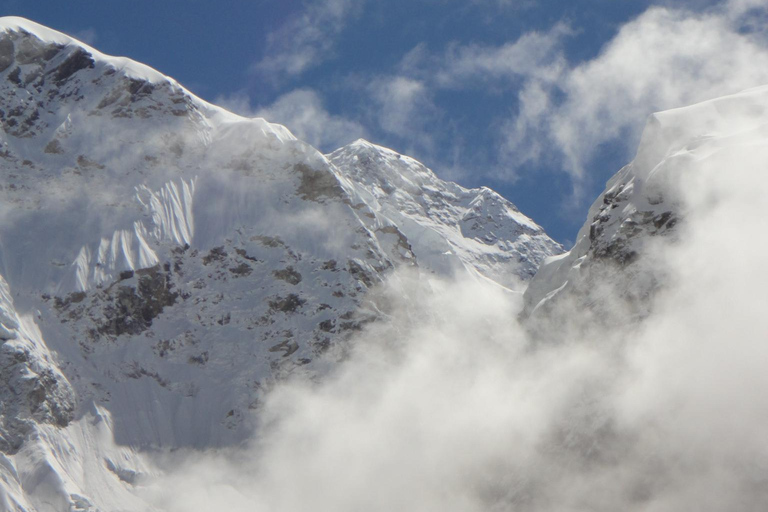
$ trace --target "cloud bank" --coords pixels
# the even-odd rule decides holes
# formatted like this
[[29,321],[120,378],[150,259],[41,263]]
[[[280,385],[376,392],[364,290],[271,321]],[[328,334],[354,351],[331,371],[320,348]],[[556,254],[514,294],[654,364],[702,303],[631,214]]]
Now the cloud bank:
[[[642,322],[629,321],[618,307],[599,324],[559,329],[555,339],[542,344],[517,321],[521,298],[481,281],[442,281],[420,274],[396,273],[372,298],[385,318],[351,341],[348,356],[319,381],[287,381],[272,391],[260,413],[261,428],[249,446],[235,451],[175,454],[157,463],[166,476],[144,490],[147,499],[171,512],[221,509],[251,511],[433,510],[463,512],[494,510],[547,511],[592,511],[765,510],[768,505],[768,406],[765,365],[768,360],[768,288],[765,199],[768,195],[768,152],[761,122],[765,109],[759,106],[731,111],[730,123],[752,127],[750,136],[707,143],[722,134],[702,124],[700,137],[679,151],[683,159],[666,191],[677,198],[683,219],[677,238],[646,246],[644,256],[656,263],[665,280]],[[526,39],[500,48],[456,47],[441,60],[437,82],[403,71],[400,90],[408,100],[432,87],[469,87],[470,76],[497,82],[511,79],[523,81],[519,113],[506,127],[505,151],[519,159],[543,159],[554,150],[576,184],[588,179],[589,164],[599,146],[625,136],[627,148],[634,147],[642,120],[650,110],[681,105],[767,82],[768,59],[761,35],[740,25],[744,13],[761,5],[734,1],[727,6],[699,14],[656,6],[625,26],[595,59],[576,65],[567,64],[560,49],[570,35],[566,29],[542,35],[530,62],[524,60]],[[384,100],[400,96],[372,88]]]
[[260,433],[248,449],[214,454],[187,454],[164,462],[174,470],[147,494],[156,504],[170,511],[228,510],[337,511],[433,510],[464,512],[491,510],[679,511],[764,510],[768,503],[768,451],[766,377],[768,318],[768,272],[764,263],[768,242],[754,234],[765,232],[764,198],[768,196],[768,149],[754,111],[733,111],[729,121],[739,125],[738,115],[750,119],[751,135],[741,138],[725,137],[700,150],[690,145],[666,191],[679,197],[683,220],[678,237],[645,249],[668,278],[652,302],[649,316],[637,324],[618,315],[573,331],[561,329],[557,338],[544,343],[532,339],[515,318],[521,306],[519,296],[475,280],[444,281],[417,274],[397,273],[372,298],[386,317],[352,341],[349,357],[318,382],[290,381],[273,390],[262,412]]

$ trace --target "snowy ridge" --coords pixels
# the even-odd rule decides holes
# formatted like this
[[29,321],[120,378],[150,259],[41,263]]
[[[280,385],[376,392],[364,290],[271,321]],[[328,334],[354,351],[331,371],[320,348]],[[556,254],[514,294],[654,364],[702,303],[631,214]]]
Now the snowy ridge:
[[[194,95],[175,80],[144,64],[125,57],[107,55],[90,46],[72,37],[21,17],[8,16],[0,18],[0,31],[11,36],[15,34],[25,34],[32,35],[35,40],[26,46],[34,48],[40,43],[47,47],[56,46],[61,47],[65,50],[84,50],[100,65],[117,72],[124,77],[135,79],[152,84],[168,84],[179,90],[192,99],[198,106],[203,108],[208,116],[216,116],[229,121],[240,121],[248,119],[233,113],[216,105],[209,103]],[[261,119],[262,131],[272,133],[282,140],[290,140],[295,138],[288,129],[281,125],[269,123]]]

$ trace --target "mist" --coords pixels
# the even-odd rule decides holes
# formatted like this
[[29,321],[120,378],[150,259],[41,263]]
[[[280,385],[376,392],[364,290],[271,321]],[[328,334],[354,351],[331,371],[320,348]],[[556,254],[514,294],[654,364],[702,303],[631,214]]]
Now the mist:
[[[568,322],[550,327],[555,339],[533,339],[520,319],[521,297],[498,286],[470,278],[440,279],[413,271],[397,271],[368,300],[384,317],[351,340],[343,360],[318,379],[286,381],[272,390],[258,414],[259,432],[244,448],[205,453],[174,453],[155,460],[162,477],[144,484],[143,497],[167,511],[376,511],[409,510],[471,512],[484,510],[575,511],[765,510],[768,505],[768,372],[768,282],[765,201],[768,196],[768,150],[750,141],[743,144],[725,144],[691,158],[697,165],[681,166],[668,195],[678,198],[682,221],[675,237],[648,241],[643,256],[665,280],[649,300],[648,316],[640,320],[625,318],[620,307],[612,308],[602,322]],[[589,318],[582,305],[567,311]]]

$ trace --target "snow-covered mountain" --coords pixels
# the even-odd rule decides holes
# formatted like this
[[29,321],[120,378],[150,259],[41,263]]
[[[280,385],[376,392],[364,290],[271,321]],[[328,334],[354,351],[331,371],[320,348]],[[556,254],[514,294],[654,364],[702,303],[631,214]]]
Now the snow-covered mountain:
[[263,395],[276,379],[295,372],[320,375],[351,334],[383,313],[368,293],[395,268],[403,265],[446,276],[466,272],[514,289],[533,275],[540,262],[562,248],[510,203],[489,189],[469,190],[441,180],[417,161],[361,140],[325,156],[281,127],[259,119],[245,119],[198,99],[172,79],[128,59],[107,56],[67,36],[20,18],[1,18],[0,27],[0,287],[0,510],[142,510],[131,485],[146,470],[141,449],[226,446],[246,439]]
[[715,196],[702,198],[699,205],[691,204],[690,196],[695,196],[695,191],[687,190],[696,184],[695,178],[704,179],[707,171],[725,173],[731,168],[746,167],[766,146],[765,130],[768,107],[768,87],[761,87],[694,105],[654,114],[648,119],[635,159],[610,179],[604,191],[592,205],[574,246],[569,252],[547,259],[524,293],[525,310],[523,314],[532,330],[546,337],[556,336],[571,327],[582,331],[596,326],[613,327],[643,319],[651,312],[654,298],[673,276],[668,275],[663,255],[665,246],[677,243],[691,211],[702,217],[719,202]]
[[554,243],[540,227],[522,213],[510,202],[488,188],[466,189],[456,184],[442,181],[429,169],[413,159],[361,139],[328,155],[329,161],[336,166],[359,196],[376,211],[393,222],[409,241],[419,264],[444,274],[453,272],[458,268],[466,268],[513,289],[533,276],[546,255],[562,252],[562,248]]

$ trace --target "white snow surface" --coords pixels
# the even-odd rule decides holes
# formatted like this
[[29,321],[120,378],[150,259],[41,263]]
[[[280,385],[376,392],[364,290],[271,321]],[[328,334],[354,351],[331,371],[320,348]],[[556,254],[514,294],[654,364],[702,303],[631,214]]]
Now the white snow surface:
[[108,56],[74,39],[21,18],[1,18],[0,23],[0,417],[0,511],[146,510],[134,490],[146,471],[145,454],[182,447],[232,446],[247,439],[264,394],[281,377],[298,372],[320,376],[352,334],[383,313],[367,292],[402,264],[442,275],[464,272],[518,291],[543,259],[562,250],[532,221],[490,189],[469,190],[441,180],[417,161],[360,140],[326,157],[279,126],[260,119],[243,118],[197,98],[172,79],[128,59]]

